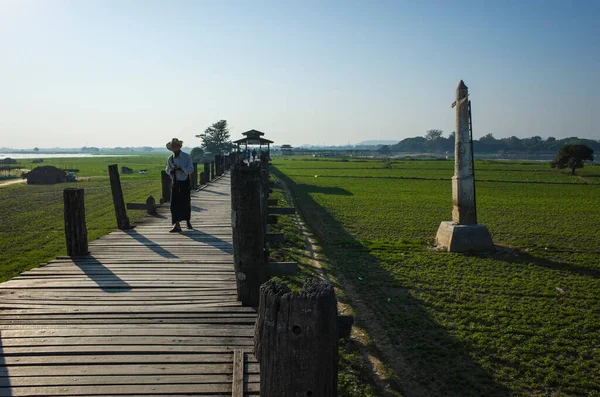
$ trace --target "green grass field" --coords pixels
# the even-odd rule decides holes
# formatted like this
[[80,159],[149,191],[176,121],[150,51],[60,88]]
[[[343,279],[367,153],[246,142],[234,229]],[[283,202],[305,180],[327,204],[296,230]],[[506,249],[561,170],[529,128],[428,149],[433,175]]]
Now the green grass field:
[[[431,248],[440,221],[451,220],[451,181],[453,161],[396,161],[390,162],[355,160],[275,159],[274,172],[289,185],[308,223],[318,236],[322,249],[322,262],[340,281],[340,291],[351,287],[356,293],[353,299],[368,307],[390,343],[382,350],[382,358],[393,370],[388,391],[402,395],[447,396],[536,395],[600,395],[600,180],[600,165],[587,165],[576,177],[550,168],[548,163],[484,161],[476,162],[478,221],[488,226],[496,244],[503,246],[496,254],[467,255],[438,252]],[[376,327],[362,323],[368,331]]]
[[[128,157],[99,157],[68,159],[50,159],[41,164],[34,164],[24,161],[19,162],[25,169],[38,165],[51,165],[79,169],[78,177],[81,182],[50,185],[32,185],[20,184],[0,187],[0,281],[4,281],[57,256],[66,254],[64,235],[63,200],[63,189],[67,187],[79,187],[85,189],[86,220],[89,239],[93,240],[112,231],[117,227],[107,169],[109,164],[116,164],[134,169],[134,174],[120,176],[126,202],[144,202],[150,194],[158,201],[161,189],[160,173],[166,163],[166,156],[162,155]],[[132,222],[144,216],[144,211],[128,211],[128,216]],[[140,175],[136,172],[142,169],[148,169],[148,174]]]

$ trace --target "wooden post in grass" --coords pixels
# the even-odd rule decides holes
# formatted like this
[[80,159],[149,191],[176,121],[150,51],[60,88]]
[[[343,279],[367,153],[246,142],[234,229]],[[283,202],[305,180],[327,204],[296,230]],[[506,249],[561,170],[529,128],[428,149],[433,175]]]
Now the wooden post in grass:
[[210,181],[210,164],[209,162],[205,162],[204,165],[204,171],[205,183],[211,182]]
[[129,220],[127,216],[126,211],[120,180],[117,164],[113,164],[108,166],[112,194],[118,228],[121,229],[129,229],[131,228]]
[[198,165],[195,161],[193,164],[193,171],[191,175],[191,188],[195,190],[198,186]]
[[262,213],[261,206],[262,184],[259,166],[248,166],[243,163],[236,163],[231,169],[231,198],[234,266],[235,270],[238,298],[244,306],[257,306],[259,302],[259,288],[268,278],[265,256],[265,243],[262,231]]
[[291,293],[288,287],[270,280],[260,287],[260,302],[255,330],[254,352],[260,366],[260,396],[265,397],[296,396],[324,396],[333,397],[337,396],[338,332],[337,303],[334,290],[331,284],[318,280],[307,281],[299,293]]
[[210,165],[211,169],[211,181],[215,179],[215,171],[216,173],[215,166],[215,161],[212,161]]
[[63,190],[64,204],[64,217],[66,244],[68,256],[83,256],[88,254],[88,246],[86,222],[85,217],[84,194],[84,189],[78,188],[67,188]]
[[170,177],[165,170],[162,170],[161,173],[162,196],[162,202],[165,203],[170,202],[171,196],[171,186],[172,182]]

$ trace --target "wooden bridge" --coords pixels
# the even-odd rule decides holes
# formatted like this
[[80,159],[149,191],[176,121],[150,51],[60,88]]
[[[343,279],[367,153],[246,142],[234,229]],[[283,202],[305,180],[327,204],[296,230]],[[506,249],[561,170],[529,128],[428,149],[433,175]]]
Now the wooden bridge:
[[76,258],[62,257],[0,285],[0,396],[175,395],[212,395],[247,396],[259,394],[259,367],[252,353],[256,310],[241,306],[237,299],[232,252],[230,177],[226,174],[192,196],[192,223],[196,229],[170,235],[170,217],[168,206],[160,207],[157,217],[146,217],[133,229],[114,232],[91,243],[89,256]]

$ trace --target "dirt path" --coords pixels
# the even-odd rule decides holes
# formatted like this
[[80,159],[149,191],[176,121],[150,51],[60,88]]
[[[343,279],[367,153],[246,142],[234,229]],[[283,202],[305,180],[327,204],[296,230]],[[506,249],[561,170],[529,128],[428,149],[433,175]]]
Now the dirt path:
[[[352,326],[351,338],[360,342],[361,355],[370,369],[372,377],[383,397],[395,397],[402,394],[390,387],[390,383],[394,377],[394,373],[400,373],[412,375],[409,364],[395,354],[392,344],[386,334],[385,330],[378,322],[375,315],[361,299],[354,289],[351,283],[339,274],[335,276],[331,274],[326,276],[319,260],[319,247],[316,239],[302,218],[300,209],[295,215],[295,221],[305,241],[306,249],[310,255],[312,264],[317,270],[318,277],[325,281],[328,277],[332,283],[344,286],[343,291],[347,303],[343,302],[338,298],[338,310],[340,314],[351,314],[359,321]],[[419,396],[426,396],[425,391],[413,381],[408,390],[402,390],[410,395]],[[283,180],[278,179],[285,192],[288,202],[299,209],[288,187]],[[382,355],[390,363],[389,367],[377,357]],[[363,328],[365,324],[370,324],[367,329]]]
[[0,187],[21,183],[25,183],[27,181],[24,179],[19,178],[17,179],[11,179],[3,181],[0,181]]

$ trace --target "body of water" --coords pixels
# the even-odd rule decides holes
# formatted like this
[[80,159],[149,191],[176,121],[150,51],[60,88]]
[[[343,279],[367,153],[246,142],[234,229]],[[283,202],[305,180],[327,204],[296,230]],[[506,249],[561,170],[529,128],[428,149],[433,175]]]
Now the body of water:
[[0,160],[6,158],[19,159],[54,158],[76,158],[99,157],[129,157],[138,156],[140,155],[120,154],[102,154],[80,153],[58,153],[60,154],[52,153],[54,154],[46,153],[0,153]]

